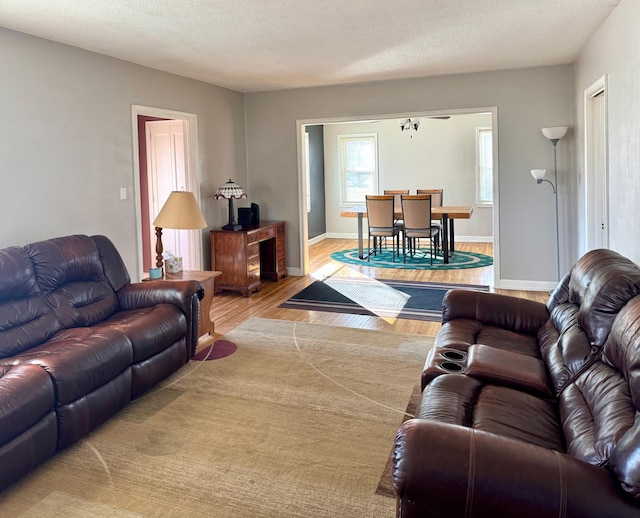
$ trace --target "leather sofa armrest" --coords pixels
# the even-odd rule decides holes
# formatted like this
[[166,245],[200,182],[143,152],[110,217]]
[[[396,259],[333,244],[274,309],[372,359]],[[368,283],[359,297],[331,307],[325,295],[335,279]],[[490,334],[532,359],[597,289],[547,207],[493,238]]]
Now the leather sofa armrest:
[[532,518],[555,517],[613,517],[632,516],[640,513],[640,509],[622,490],[618,482],[608,469],[591,465],[556,451],[474,429],[423,419],[411,419],[399,428],[394,447],[393,479],[397,495],[397,515],[405,518],[431,516],[479,516]]
[[204,296],[204,287],[200,282],[191,280],[175,281],[153,280],[130,284],[125,286],[117,292],[121,310],[131,310],[144,307],[149,307],[158,304],[174,304],[185,315],[187,322],[187,360],[195,354],[198,341],[199,313],[199,302]]
[[157,304],[172,304],[176,306],[186,315],[190,315],[192,306],[192,297],[197,296],[198,300],[202,300],[204,293],[204,288],[200,282],[187,280],[183,281],[170,281],[156,280],[129,284],[125,286],[117,292],[120,305],[123,310],[130,310],[145,307],[153,306]]
[[540,328],[549,318],[549,313],[545,304],[531,300],[499,294],[459,289],[454,289],[446,292],[443,303],[442,323],[457,319],[469,319],[479,321],[487,325],[491,325],[516,332],[535,336]]
[[545,397],[550,397],[554,396],[543,360],[526,355],[481,344],[473,344],[468,350],[468,355],[465,368],[465,374],[485,382],[497,384],[525,391],[534,395]]

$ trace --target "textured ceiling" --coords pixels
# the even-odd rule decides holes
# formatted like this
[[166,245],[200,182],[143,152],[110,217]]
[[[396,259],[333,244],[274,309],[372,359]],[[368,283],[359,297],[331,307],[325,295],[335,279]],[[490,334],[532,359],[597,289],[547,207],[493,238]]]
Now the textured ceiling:
[[571,63],[588,40],[620,1],[618,0],[0,0],[0,26],[75,46],[165,71],[246,92],[353,83],[393,79]]

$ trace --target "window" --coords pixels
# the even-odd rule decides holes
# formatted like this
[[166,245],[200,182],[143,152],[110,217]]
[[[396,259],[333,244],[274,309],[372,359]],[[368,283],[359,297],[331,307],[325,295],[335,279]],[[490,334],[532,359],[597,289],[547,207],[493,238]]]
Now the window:
[[477,155],[477,203],[483,205],[491,205],[493,202],[493,159],[492,128],[476,128]]
[[339,145],[341,180],[341,204],[365,204],[365,194],[377,194],[377,134],[359,134],[357,135],[339,135]]

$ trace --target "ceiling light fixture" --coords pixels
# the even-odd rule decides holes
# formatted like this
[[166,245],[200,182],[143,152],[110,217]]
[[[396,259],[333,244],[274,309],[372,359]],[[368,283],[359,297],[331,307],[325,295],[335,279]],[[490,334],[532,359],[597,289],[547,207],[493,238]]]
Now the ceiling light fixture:
[[416,119],[407,118],[407,119],[399,121],[399,123],[401,131],[409,131],[412,139],[413,135],[411,133],[413,131],[417,131],[420,124],[420,120]]

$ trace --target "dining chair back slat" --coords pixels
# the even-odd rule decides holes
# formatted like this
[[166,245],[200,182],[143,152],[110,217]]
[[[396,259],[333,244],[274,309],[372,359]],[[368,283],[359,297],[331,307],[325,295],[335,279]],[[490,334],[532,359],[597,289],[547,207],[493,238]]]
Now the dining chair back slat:
[[432,201],[432,207],[441,207],[443,204],[443,189],[417,189],[417,195],[431,195]]
[[394,208],[397,213],[401,212],[402,210],[401,196],[410,194],[410,189],[385,189],[383,193],[385,195],[393,195],[394,199]]

